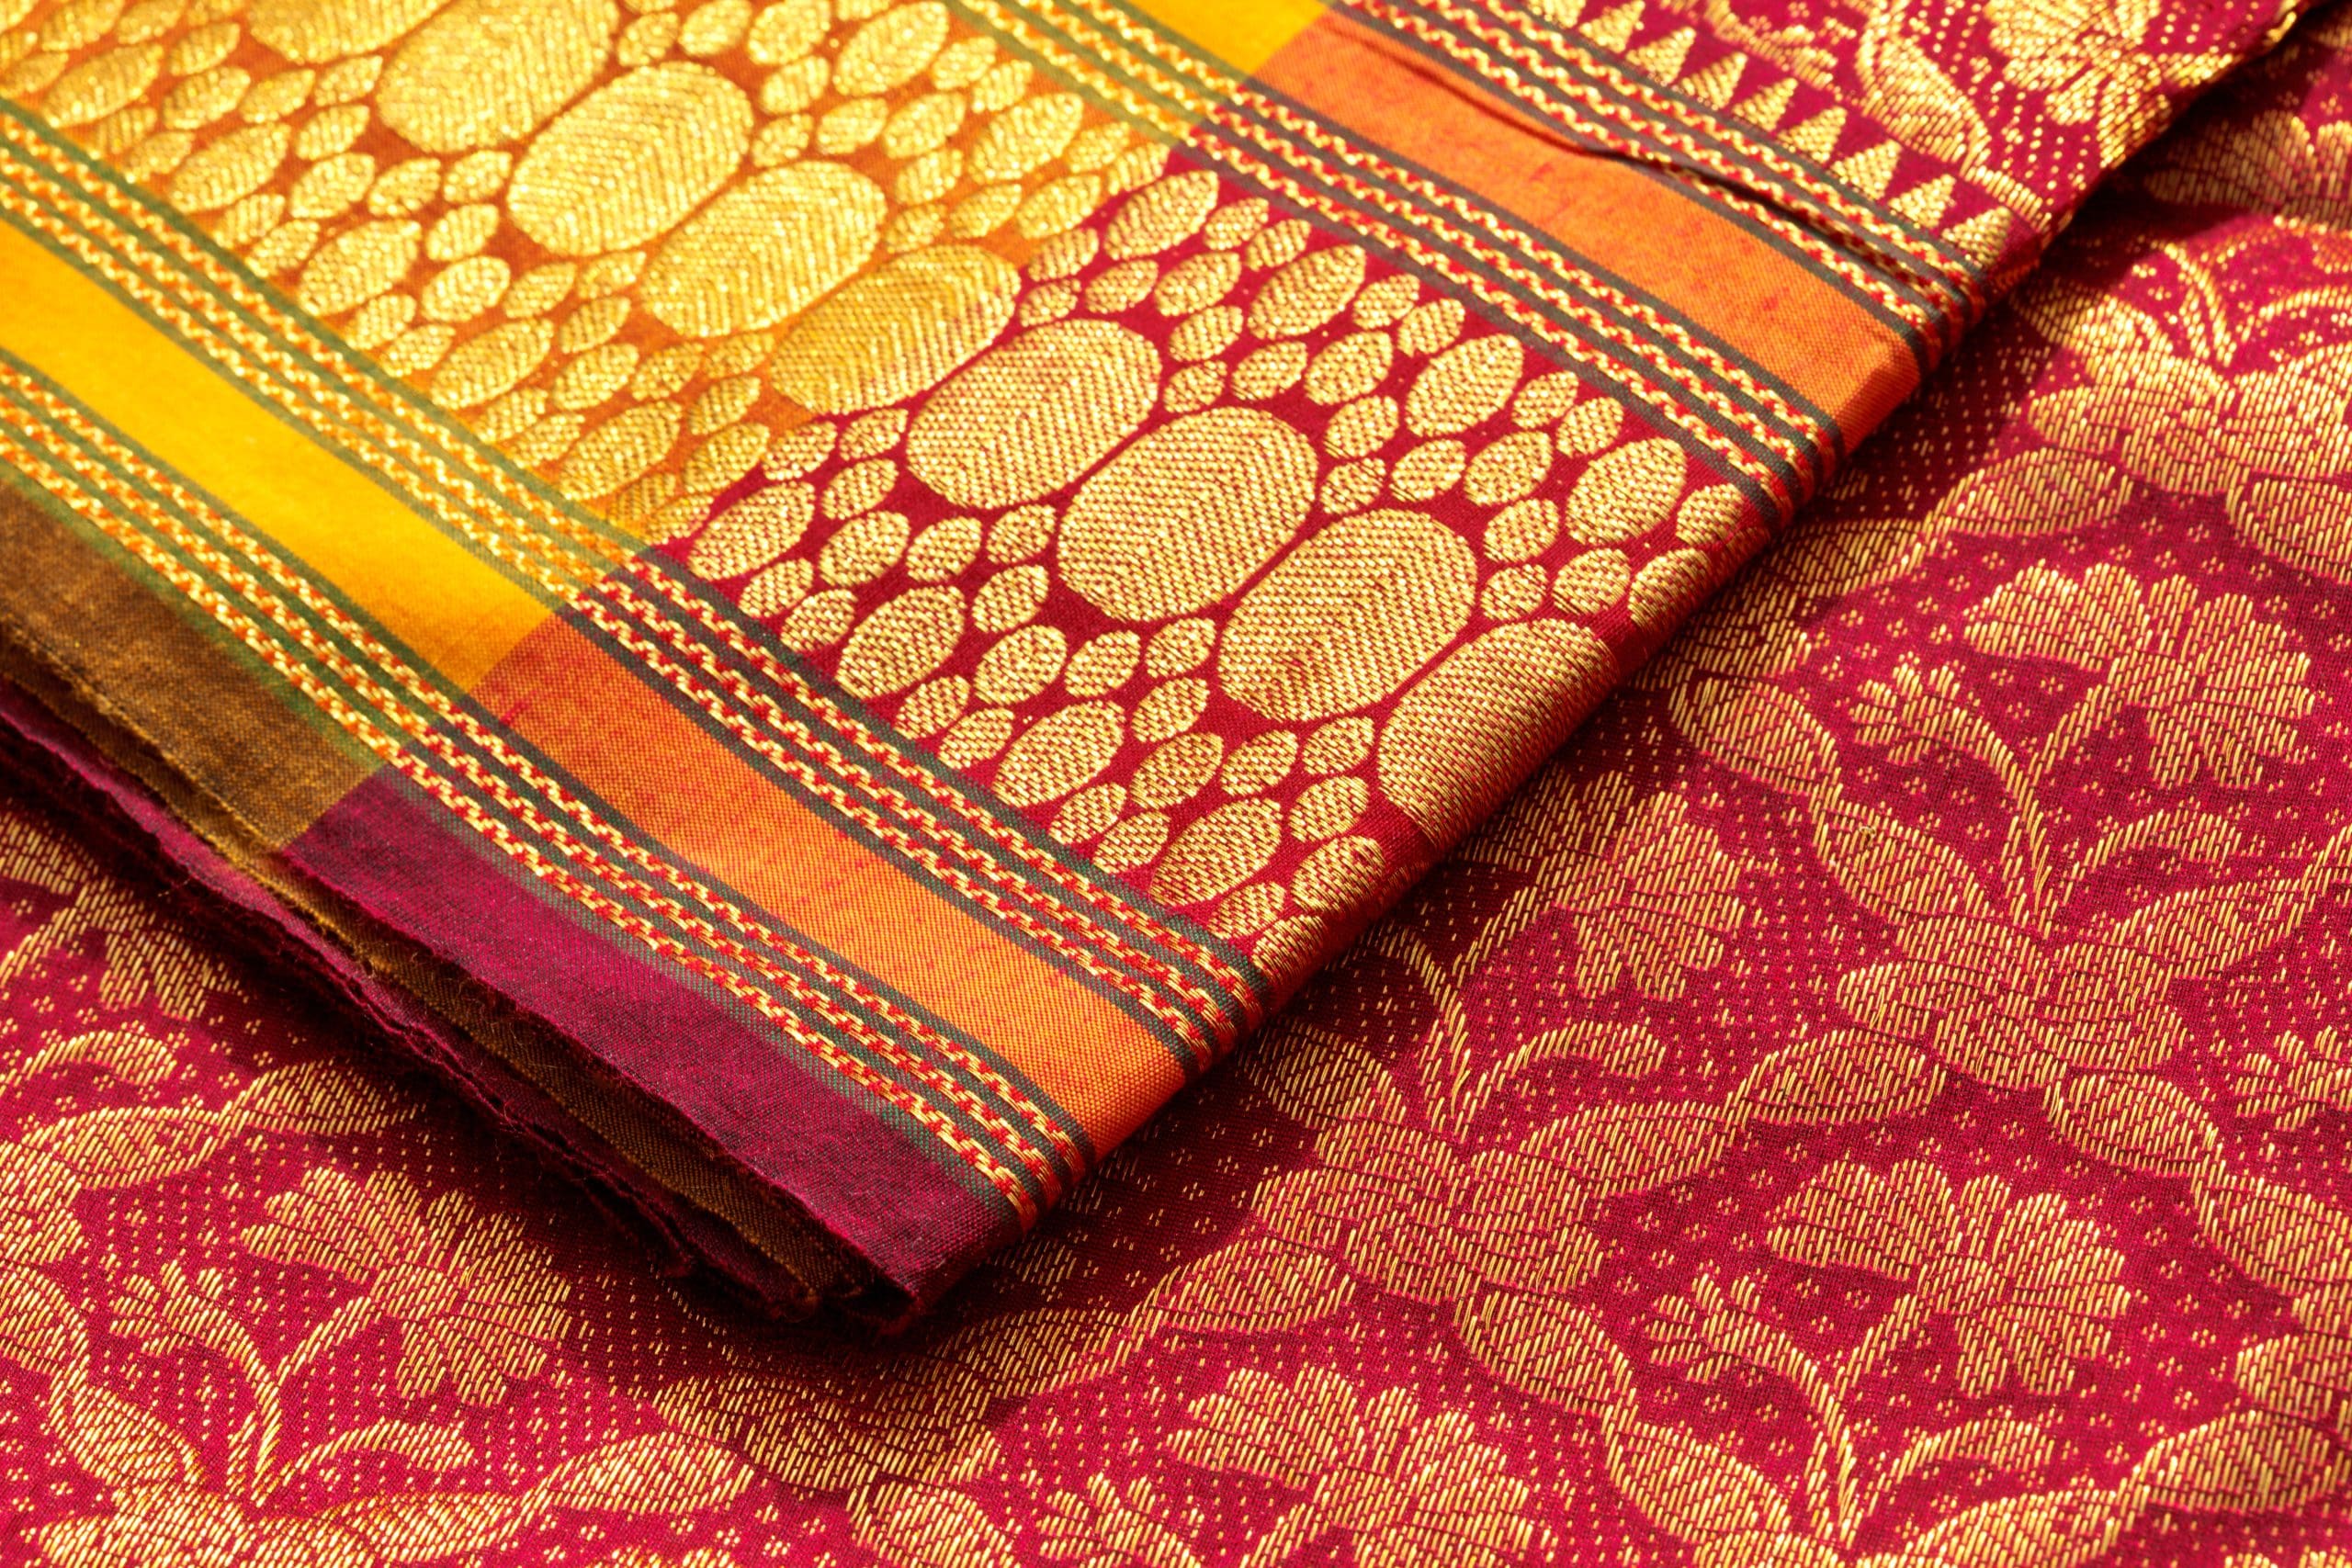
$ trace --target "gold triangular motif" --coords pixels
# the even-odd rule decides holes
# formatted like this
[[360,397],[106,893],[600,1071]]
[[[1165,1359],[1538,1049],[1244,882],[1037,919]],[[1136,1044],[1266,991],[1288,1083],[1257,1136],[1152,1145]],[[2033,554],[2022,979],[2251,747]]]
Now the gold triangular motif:
[[1923,228],[1932,228],[1939,221],[1950,204],[1954,187],[1953,177],[1949,175],[1942,175],[1889,200],[1887,204],[1890,209]]
[[1834,107],[1812,118],[1781,136],[1784,144],[1813,158],[1817,162],[1826,162],[1833,154],[1847,117],[1843,107]]
[[1645,0],[1626,0],[1623,4],[1595,17],[1580,29],[1593,42],[1611,51],[1623,51],[1640,25],[1645,10]]
[[1626,53],[1625,60],[1657,82],[1671,83],[1679,73],[1695,40],[1695,30],[1686,27]]
[[1734,108],[1733,112],[1766,131],[1770,131],[1777,126],[1795,91],[1796,83],[1793,77],[1783,79],[1768,88],[1759,91]]
[[1689,96],[1717,109],[1722,109],[1731,101],[1748,62],[1746,55],[1732,52],[1679,84],[1679,88]]
[[1833,175],[1875,200],[1883,199],[1896,170],[1900,149],[1892,140],[1840,160],[1831,169]]
[[1945,237],[1981,268],[1990,268],[2006,244],[2011,216],[2006,209],[1996,206],[1944,231]]

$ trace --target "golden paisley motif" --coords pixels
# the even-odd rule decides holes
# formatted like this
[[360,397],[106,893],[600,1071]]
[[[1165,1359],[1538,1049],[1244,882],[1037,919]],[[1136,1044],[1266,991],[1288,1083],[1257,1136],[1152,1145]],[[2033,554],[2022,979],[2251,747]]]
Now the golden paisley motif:
[[688,336],[711,337],[765,327],[794,315],[851,276],[871,254],[888,203],[881,190],[864,175],[840,164],[816,161],[794,164],[756,175],[729,190],[669,237],[653,257],[639,288],[639,300],[654,317]]
[[[605,63],[619,12],[610,0],[458,0],[411,35],[386,67],[375,93],[376,110],[388,127],[422,150],[443,153],[509,142],[537,128],[593,81]],[[393,9],[387,5],[378,15],[389,21]],[[599,161],[601,174],[618,166]]]
[[1111,322],[1084,320],[1056,322],[1035,329],[984,355],[941,388],[916,416],[907,440],[907,460],[915,476],[944,497],[963,506],[994,509],[1037,499],[1069,483],[1109,455],[1139,425],[1156,402],[1160,363],[1157,350],[1138,333]]
[[769,377],[778,391],[817,412],[846,412],[895,403],[931,388],[970,360],[997,337],[1011,319],[1021,279],[1012,265],[975,245],[942,244],[915,251],[843,286],[799,317],[770,361]]
[[1058,536],[1057,558],[1068,585],[1107,615],[1127,621],[1155,620],[1201,608],[1234,591],[1295,535],[1312,506],[1318,468],[1310,442],[1281,419],[1258,410],[1224,408],[1179,418],[1138,439],[1086,482],[1070,504]]
[[1476,555],[1447,525],[1425,513],[1384,508],[1351,516],[1325,527],[1283,560],[1242,599],[1227,627],[1217,665],[1221,682],[1230,694],[1272,719],[1293,721],[1327,717],[1386,695],[1454,639],[1468,619],[1477,579]]
[[748,149],[753,109],[741,88],[712,68],[683,62],[669,62],[621,75],[570,109],[535,138],[515,168],[507,197],[508,211],[522,231],[559,255],[588,255],[637,246],[663,234],[727,180]]

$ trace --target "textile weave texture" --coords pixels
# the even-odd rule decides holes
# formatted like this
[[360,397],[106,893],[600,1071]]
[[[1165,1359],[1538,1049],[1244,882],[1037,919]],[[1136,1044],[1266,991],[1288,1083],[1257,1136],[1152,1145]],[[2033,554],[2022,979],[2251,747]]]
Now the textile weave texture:
[[2132,167],[1824,501],[1604,706],[1518,800],[1313,985],[1286,1019],[1176,1100],[1018,1247],[992,1258],[903,1337],[859,1346],[831,1326],[777,1327],[705,1283],[656,1280],[639,1247],[428,1078],[398,1080],[374,1033],[224,953],[109,863],[101,824],[0,810],[7,1021],[0,1087],[0,1469],[20,1540],[58,1564],[481,1562],[662,1568],[837,1565],[1771,1564],[1778,1568],[2338,1568],[2352,1558],[2352,1186],[2344,739],[2352,696],[2352,24],[2323,12]]
[[[2273,0],[1830,6],[1432,0],[1225,6],[1185,0],[4,0],[0,6],[0,613],[10,674],[69,730],[24,720],[23,743],[116,800],[161,799],[173,853],[468,1088],[783,1312],[834,1298],[899,1318],[1012,1241],[1430,867],[1827,479],[2032,260],[2090,188],[2199,88],[2277,41],[2294,16]],[[1849,801],[1825,833],[1868,839],[1882,818]]]

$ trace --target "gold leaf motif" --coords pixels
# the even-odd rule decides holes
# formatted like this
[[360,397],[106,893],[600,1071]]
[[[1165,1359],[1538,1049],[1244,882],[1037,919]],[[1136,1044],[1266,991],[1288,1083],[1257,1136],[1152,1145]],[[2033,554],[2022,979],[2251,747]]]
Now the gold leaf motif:
[[1856,1031],[1832,1031],[1819,1037],[1773,1052],[1755,1066],[1741,1090],[1743,1100],[1760,1121],[1800,1124],[1889,1119],[1914,1111],[1932,1100],[1943,1086],[1943,1069],[1918,1045]]
[[1625,1496],[1659,1528],[1685,1541],[1702,1542],[1743,1531],[1776,1532],[1787,1529],[1792,1522],[1785,1497],[1760,1472],[1726,1451],[1674,1428],[1634,1419],[1606,1430],[1609,1472]]
[[1627,1406],[1632,1397],[1633,1367],[1603,1326],[1588,1314],[1555,1298],[1505,1289],[1482,1293],[1455,1316],[1464,1347],[1489,1371],[1521,1391],[1581,1415],[1602,1416]]
[[1605,1191],[1636,1191],[1670,1182],[1714,1164],[1738,1130],[1736,1124],[1713,1104],[1670,1102],[1595,1107],[1531,1134],[1524,1146],[1529,1154],[1560,1162],[1580,1179]]
[[2203,1235],[2244,1272],[2290,1295],[2352,1280],[2352,1217],[2314,1199],[2264,1179],[2232,1176],[2200,1184],[2194,1193]]
[[2211,1163],[2219,1147],[2220,1129],[2187,1093],[2162,1079],[2130,1074],[2077,1074],[2064,1080],[2051,1094],[2051,1109],[2059,1131],[2081,1147],[2112,1164],[2174,1176],[2188,1175]]

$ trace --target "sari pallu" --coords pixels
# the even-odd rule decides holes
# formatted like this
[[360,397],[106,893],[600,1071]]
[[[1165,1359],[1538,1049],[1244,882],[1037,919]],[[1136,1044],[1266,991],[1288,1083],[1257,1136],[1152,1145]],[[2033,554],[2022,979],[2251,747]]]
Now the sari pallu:
[[2188,92],[2272,39],[2287,15],[2267,6],[1874,13],[1863,28],[1633,5],[1198,7],[712,5],[625,13],[604,0],[378,6],[73,3],[30,7],[5,31],[6,551],[0,597],[17,677],[297,920],[357,956],[366,984],[429,1003],[436,1058],[786,1309],[840,1294],[891,1316],[1018,1234],[1478,819],[1911,389],[2090,186]]

